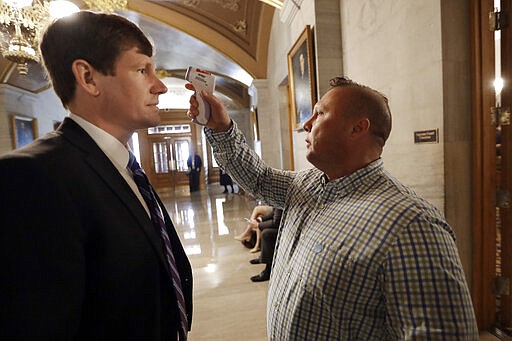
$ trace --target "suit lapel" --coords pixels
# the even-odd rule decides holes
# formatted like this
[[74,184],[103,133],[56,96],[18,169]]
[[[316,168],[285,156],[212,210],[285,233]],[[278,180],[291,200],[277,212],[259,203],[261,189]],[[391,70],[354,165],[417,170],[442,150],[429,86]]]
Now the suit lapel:
[[160,236],[155,229],[143,206],[135,195],[130,187],[126,182],[117,169],[89,135],[77,124],[72,120],[67,117],[59,128],[62,132],[63,136],[74,145],[84,151],[84,159],[91,169],[96,172],[103,181],[105,185],[111,189],[124,204],[137,223],[143,230],[153,247],[164,267],[167,268],[167,263],[164,255]]

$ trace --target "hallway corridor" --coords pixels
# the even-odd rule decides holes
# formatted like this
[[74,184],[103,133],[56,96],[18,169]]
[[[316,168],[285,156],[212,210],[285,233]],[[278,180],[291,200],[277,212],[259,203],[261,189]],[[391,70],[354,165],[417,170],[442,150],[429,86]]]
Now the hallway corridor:
[[161,195],[192,264],[194,280],[194,308],[192,330],[189,335],[189,341],[212,340],[236,340],[259,341],[266,340],[266,298],[268,282],[254,283],[249,280],[251,276],[257,274],[263,269],[265,265],[250,265],[249,260],[259,254],[251,254],[241,243],[234,240],[234,236],[244,230],[246,224],[243,218],[249,217],[255,204],[253,200],[236,194],[223,194],[220,185],[212,184],[208,189],[190,194],[188,190]]

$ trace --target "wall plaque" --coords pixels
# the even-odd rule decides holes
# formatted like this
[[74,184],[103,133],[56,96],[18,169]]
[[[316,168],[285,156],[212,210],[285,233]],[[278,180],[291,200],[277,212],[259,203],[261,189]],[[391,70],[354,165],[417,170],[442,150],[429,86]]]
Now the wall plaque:
[[414,134],[414,143],[420,144],[423,143],[439,143],[439,129],[431,129],[433,130],[415,131]]

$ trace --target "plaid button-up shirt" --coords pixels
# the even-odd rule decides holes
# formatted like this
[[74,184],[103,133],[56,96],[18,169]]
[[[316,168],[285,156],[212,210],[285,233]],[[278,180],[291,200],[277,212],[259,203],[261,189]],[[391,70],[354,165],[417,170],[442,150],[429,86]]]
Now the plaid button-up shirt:
[[453,232],[437,209],[387,173],[383,168],[381,160],[377,160],[366,167],[336,181],[328,182],[324,174],[317,169],[293,172],[269,168],[248,148],[242,135],[235,125],[229,132],[215,134],[209,129],[205,129],[217,160],[239,184],[270,205],[284,208],[269,287],[267,307],[267,331],[270,340],[478,340],[478,333],[470,296],[454,240]]

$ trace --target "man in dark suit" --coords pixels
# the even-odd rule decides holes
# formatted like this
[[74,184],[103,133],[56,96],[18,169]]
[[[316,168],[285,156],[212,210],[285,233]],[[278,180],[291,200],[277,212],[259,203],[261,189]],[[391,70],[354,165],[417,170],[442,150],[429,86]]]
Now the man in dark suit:
[[[156,194],[148,201],[133,177],[138,173],[127,168],[129,157],[127,142],[135,130],[157,125],[160,119],[157,106],[159,95],[168,90],[156,76],[152,57],[153,47],[137,26],[117,15],[80,12],[52,23],[42,37],[41,52],[55,91],[70,114],[57,130],[0,159],[0,340],[186,340],[186,330],[190,330],[192,314],[192,272],[189,262],[168,214]],[[160,229],[156,228],[154,213],[159,210]]]
[[187,162],[187,165],[189,170],[188,174],[189,178],[189,188],[190,192],[198,191],[200,186],[199,184],[200,178],[200,173],[202,165],[202,161],[199,155],[193,152],[189,155]]

